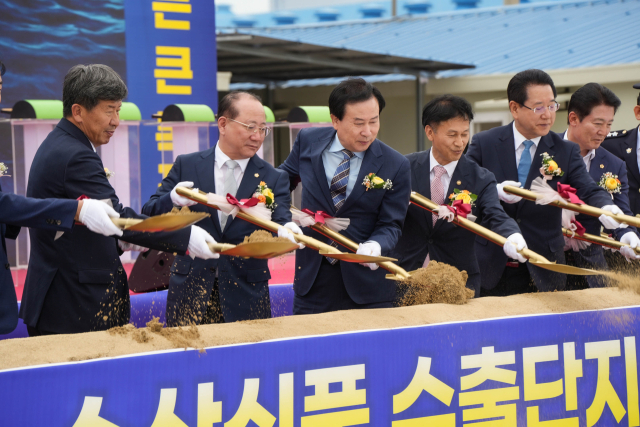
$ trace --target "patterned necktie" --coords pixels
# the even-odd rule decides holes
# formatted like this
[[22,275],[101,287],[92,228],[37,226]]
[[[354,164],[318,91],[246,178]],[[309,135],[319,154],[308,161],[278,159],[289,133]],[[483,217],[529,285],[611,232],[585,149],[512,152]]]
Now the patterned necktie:
[[[223,196],[230,194],[236,197],[237,187],[237,183],[235,177],[234,170],[239,164],[235,161],[230,159],[225,162],[227,168],[224,179],[224,191]],[[222,214],[220,222],[221,230],[223,233],[228,219],[228,215]]]
[[[445,167],[438,165],[436,165],[433,170],[435,175],[434,179],[431,182],[431,200],[438,205],[442,205],[444,202],[444,187],[442,182],[441,177],[447,173]],[[432,214],[433,224],[434,226],[438,218],[438,214]]]
[[332,200],[337,212],[346,200],[346,191],[349,178],[350,166],[350,160],[354,155],[351,151],[345,149],[341,150],[344,158],[338,166],[331,181],[330,191]]
[[518,176],[519,182],[522,184],[522,188],[524,188],[531,165],[532,161],[530,149],[534,142],[527,140],[523,142],[525,148],[521,156],[520,161],[518,167]]
[[[332,179],[330,188],[332,200],[337,212],[346,200],[346,190],[348,182],[350,170],[350,160],[354,155],[351,151],[344,149],[341,151],[344,157],[344,158],[338,166]],[[338,260],[330,257],[326,257],[329,262],[334,266]],[[329,240],[329,245],[338,248],[338,245],[333,240]]]

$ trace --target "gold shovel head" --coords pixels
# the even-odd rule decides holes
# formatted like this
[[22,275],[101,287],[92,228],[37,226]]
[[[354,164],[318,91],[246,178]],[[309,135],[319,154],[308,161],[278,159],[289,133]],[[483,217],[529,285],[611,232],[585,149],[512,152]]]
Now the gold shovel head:
[[584,276],[595,275],[600,275],[604,273],[602,272],[590,269],[586,269],[562,264],[550,263],[543,263],[528,261],[533,265],[545,269],[559,273],[574,275],[580,275]]
[[380,257],[375,257],[366,255],[362,255],[351,253],[345,253],[337,254],[321,250],[319,253],[341,261],[356,263],[374,263],[385,262],[389,261],[392,262],[397,261],[397,259],[386,257],[378,256]]
[[174,231],[181,229],[194,224],[206,217],[210,216],[210,214],[203,212],[192,212],[194,213],[182,214],[168,214],[150,217],[137,224],[126,226],[125,230],[144,232],[151,232]]
[[251,243],[240,244],[233,248],[220,252],[223,255],[234,256],[248,258],[267,259],[276,257],[298,249],[298,245],[293,243],[283,242],[257,242]]

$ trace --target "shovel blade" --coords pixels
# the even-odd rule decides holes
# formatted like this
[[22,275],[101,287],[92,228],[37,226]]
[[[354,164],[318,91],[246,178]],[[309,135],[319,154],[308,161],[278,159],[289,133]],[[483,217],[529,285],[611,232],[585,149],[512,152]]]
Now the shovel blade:
[[336,259],[347,262],[358,263],[374,263],[385,262],[389,261],[392,262],[397,261],[397,259],[386,257],[379,256],[379,257],[370,256],[351,253],[344,253],[336,254],[321,250],[319,253],[330,257]]
[[602,272],[590,269],[586,269],[562,264],[548,263],[543,263],[533,262],[529,261],[532,265],[555,272],[560,273],[574,275],[580,275],[584,276],[595,275],[600,275],[604,273]]
[[176,231],[194,224],[206,217],[210,216],[210,214],[202,212],[194,212],[196,213],[182,214],[177,214],[173,215],[169,214],[156,216],[148,218],[137,224],[126,226],[124,230],[146,232]]

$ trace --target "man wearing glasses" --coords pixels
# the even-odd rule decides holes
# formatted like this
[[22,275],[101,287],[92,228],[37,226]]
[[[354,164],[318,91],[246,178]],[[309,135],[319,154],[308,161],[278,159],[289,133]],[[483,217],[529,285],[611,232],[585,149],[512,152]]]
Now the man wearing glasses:
[[[155,194],[143,207],[143,212],[149,216],[168,212],[175,206],[190,206],[190,210],[209,212],[211,217],[197,223],[219,242],[238,244],[259,227],[240,219],[225,215],[221,212],[196,203],[177,194],[175,188],[180,187],[195,187],[205,192],[225,196],[230,193],[239,200],[251,198],[263,181],[273,193],[276,206],[272,214],[272,221],[285,225],[277,233],[295,242],[291,232],[301,233],[300,229],[291,221],[289,184],[287,175],[277,170],[256,155],[270,129],[266,124],[264,108],[259,98],[250,93],[235,91],[228,94],[219,102],[218,117],[219,142],[213,147],[204,151],[178,156],[171,170]],[[194,259],[188,256],[177,256],[173,265],[167,300],[166,318],[168,326],[230,322],[271,317],[268,282],[270,275],[267,260],[226,257],[208,260]]]
[[[543,152],[551,157],[564,174],[549,177],[547,184],[556,191],[558,183],[567,184],[576,189],[578,197],[587,204],[615,213],[623,213],[612,201],[610,195],[593,181],[587,171],[578,145],[564,140],[550,130],[554,123],[559,105],[556,101],[556,90],[550,75],[540,70],[532,69],[518,73],[510,80],[507,90],[510,111],[514,119],[511,124],[479,133],[473,136],[467,156],[483,167],[493,172],[496,177],[498,194],[506,213],[516,220],[530,249],[540,254],[549,260],[564,264],[565,260],[563,248],[565,244],[561,230],[562,222],[562,210],[554,206],[539,205],[503,191],[503,187],[508,185],[530,189],[532,181],[541,175]],[[499,246],[489,244],[484,238],[476,237],[476,252],[481,271],[482,285],[481,295],[499,296],[534,291],[530,284],[532,280],[539,291],[564,290],[566,283],[566,275],[552,272],[527,264],[521,264],[508,259]],[[607,216],[599,218],[606,228],[615,229],[621,225]]]

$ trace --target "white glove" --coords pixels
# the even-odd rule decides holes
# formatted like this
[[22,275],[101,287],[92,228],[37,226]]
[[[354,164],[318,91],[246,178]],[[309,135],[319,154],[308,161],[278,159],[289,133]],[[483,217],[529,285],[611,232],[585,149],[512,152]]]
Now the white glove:
[[208,246],[208,243],[216,243],[212,236],[200,227],[193,225],[191,228],[191,233],[188,247],[189,255],[193,258],[197,257],[203,259],[216,259],[220,257],[220,254],[212,252]]
[[194,201],[179,195],[176,191],[176,188],[180,187],[191,188],[193,187],[194,183],[189,181],[179,182],[173,189],[170,194],[171,199],[173,204],[181,207],[186,206],[192,206],[198,203]]
[[118,240],[118,244],[120,248],[123,252],[130,251],[148,252],[149,248],[144,247],[120,240]]
[[506,203],[511,204],[518,203],[523,198],[512,194],[506,193],[503,189],[504,186],[522,187],[520,182],[510,181],[508,180],[501,183],[498,183],[496,187],[498,194],[500,200]]
[[630,246],[625,246],[620,249],[620,253],[626,257],[627,261],[637,260],[640,259],[640,255],[636,254],[634,250],[640,243],[640,239],[635,232],[630,231],[626,233],[621,237],[620,242],[627,244]]
[[[624,223],[620,223],[614,219],[606,215],[601,215],[599,218],[600,221],[606,229],[611,229],[611,230],[619,228],[625,228],[629,226]],[[606,205],[600,209],[610,212],[614,214],[624,214],[618,206],[614,205]]]
[[299,249],[304,249],[305,245],[296,241],[293,234],[303,234],[302,230],[300,229],[298,225],[293,222],[289,222],[282,226],[278,227],[278,237],[283,237],[289,239],[293,243],[298,245]]
[[79,221],[85,225],[90,231],[107,236],[113,236],[111,235],[122,236],[124,232],[116,226],[111,220],[111,218],[119,218],[121,215],[110,206],[104,202],[92,199],[85,199],[78,217]]
[[527,244],[523,237],[520,233],[514,233],[507,238],[507,241],[503,247],[504,252],[509,258],[518,260],[520,263],[524,263],[528,260],[517,251],[527,248]]
[[[381,247],[379,243],[375,241],[367,241],[367,242],[359,244],[358,250],[357,250],[356,254],[374,256],[381,256]],[[373,271],[377,270],[379,268],[378,264],[374,263],[363,263],[359,264],[369,268]]]

